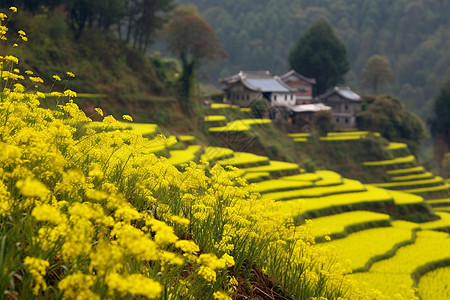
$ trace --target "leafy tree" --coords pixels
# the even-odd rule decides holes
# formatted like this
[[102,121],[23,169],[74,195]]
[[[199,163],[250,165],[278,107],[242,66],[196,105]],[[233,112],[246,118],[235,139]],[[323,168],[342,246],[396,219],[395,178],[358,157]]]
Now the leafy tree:
[[315,113],[313,119],[312,123],[315,130],[317,130],[320,136],[325,136],[331,131],[335,128],[336,124],[335,120],[331,111],[320,111]]
[[379,86],[390,82],[394,79],[394,75],[388,59],[387,57],[382,55],[377,54],[370,57],[367,62],[361,74],[361,86],[364,87],[370,88],[376,93]]
[[145,52],[152,40],[156,32],[169,20],[170,14],[175,7],[174,0],[125,0],[126,13],[119,25],[119,35],[123,37],[127,42],[132,42],[134,46],[142,52]]
[[75,38],[78,39],[81,35],[86,26],[86,25],[91,26],[95,24],[106,31],[111,25],[116,24],[124,17],[125,12],[124,1],[122,0],[99,0],[95,1],[85,0],[64,0],[65,9],[70,13],[70,25],[75,34]]
[[357,126],[362,130],[367,130],[377,132],[389,140],[407,143],[412,153],[417,153],[420,147],[421,143],[426,137],[425,127],[421,119],[415,114],[405,110],[403,105],[397,97],[390,95],[382,95],[378,96],[374,96],[372,103],[368,105],[367,109],[357,114]]
[[303,34],[291,50],[288,58],[291,68],[303,75],[317,79],[316,90],[317,94],[322,94],[328,89],[340,83],[344,83],[344,76],[349,69],[349,63],[347,59],[347,54],[345,46],[334,32],[330,24],[324,19],[319,19]]
[[201,64],[220,59],[227,55],[219,43],[214,31],[209,24],[198,15],[192,12],[188,11],[179,10],[177,15],[172,19],[167,28],[168,44],[168,48],[172,53],[178,57],[181,62],[182,71],[179,81],[179,98],[187,113],[190,113],[191,107],[192,92],[196,82],[196,71]]
[[447,143],[450,148],[450,77],[441,86],[439,94],[435,100],[434,105],[434,117],[429,120],[429,124],[431,125],[431,132],[433,136],[443,138]]

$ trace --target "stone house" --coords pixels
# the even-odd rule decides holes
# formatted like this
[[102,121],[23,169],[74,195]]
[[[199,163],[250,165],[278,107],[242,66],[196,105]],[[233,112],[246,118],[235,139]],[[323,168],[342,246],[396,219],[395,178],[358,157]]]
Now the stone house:
[[361,96],[352,91],[349,87],[336,87],[329,92],[324,94],[319,97],[319,101],[327,106],[331,107],[337,125],[340,129],[351,128],[356,128],[356,114],[362,110],[362,104],[363,100]]
[[220,79],[219,81],[224,85],[223,88],[227,102],[244,107],[249,106],[252,101],[260,99],[266,99],[271,105],[273,107],[281,106],[282,107],[289,107],[296,104],[296,90],[285,83],[277,76],[272,75],[269,71],[242,71],[237,74],[230,77]]

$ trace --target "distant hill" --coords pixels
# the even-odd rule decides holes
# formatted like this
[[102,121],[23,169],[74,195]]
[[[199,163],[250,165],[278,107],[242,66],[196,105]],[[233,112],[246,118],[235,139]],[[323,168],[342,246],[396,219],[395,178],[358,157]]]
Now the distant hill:
[[244,1],[232,0],[222,1],[194,0],[178,0],[183,4],[194,4],[215,30],[223,46],[229,54],[228,58],[207,69],[211,82],[217,84],[217,78],[228,76],[242,70],[252,70],[267,69],[279,74],[289,69],[287,58],[288,52],[301,35],[317,18],[324,17],[328,19],[347,47],[351,70],[347,75],[347,84],[357,91],[363,92],[359,87],[359,76],[368,58],[374,54],[381,54],[388,57],[393,68],[396,80],[389,86],[384,87],[383,92],[389,92],[397,95],[404,101],[407,107],[426,119],[430,113],[431,104],[430,100],[436,96],[440,85],[446,77],[450,75],[450,29],[450,21],[448,17],[450,10],[450,2],[443,0],[400,0],[394,1],[380,0],[376,1],[366,0],[319,0],[315,1],[297,0],[248,0]]

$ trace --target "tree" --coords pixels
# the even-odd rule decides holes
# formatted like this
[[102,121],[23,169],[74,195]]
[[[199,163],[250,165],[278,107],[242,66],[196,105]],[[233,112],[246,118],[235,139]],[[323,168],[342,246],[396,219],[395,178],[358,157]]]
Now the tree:
[[169,21],[170,14],[175,7],[174,0],[124,0],[125,4],[126,14],[119,24],[119,35],[124,37],[127,42],[133,42],[134,47],[143,52],[145,52],[152,41],[153,37],[158,30],[162,28],[165,23]]
[[319,111],[314,114],[314,115],[312,123],[313,125],[314,130],[317,130],[320,136],[325,136],[331,131],[335,128],[336,124],[335,120],[331,111]]
[[417,153],[420,147],[421,143],[426,137],[425,126],[420,118],[413,113],[405,110],[403,105],[398,98],[390,95],[382,95],[378,96],[374,96],[373,102],[369,104],[366,110],[357,114],[357,127],[362,130],[367,130],[379,133],[386,138],[391,141],[403,142],[407,144],[412,153]]
[[168,44],[168,48],[172,53],[178,57],[181,62],[182,71],[179,81],[179,99],[184,107],[185,111],[189,114],[191,109],[191,104],[192,92],[196,82],[196,71],[201,64],[220,59],[225,57],[226,53],[221,46],[211,26],[196,13],[179,10],[177,15],[172,19],[167,28]]
[[361,74],[361,86],[364,87],[370,88],[376,93],[379,86],[390,82],[394,79],[394,75],[388,59],[386,56],[376,54],[370,57],[367,62]]
[[344,76],[349,69],[349,63],[347,59],[347,54],[345,46],[334,32],[330,24],[324,19],[320,19],[311,26],[300,38],[291,50],[288,58],[291,68],[303,75],[311,78],[315,78],[317,82],[316,87],[316,93],[322,94],[328,89],[336,85],[344,82]]
[[434,117],[429,120],[429,123],[431,128],[431,132],[434,137],[439,137],[444,139],[450,148],[450,77],[441,85],[440,92],[435,100],[434,105]]

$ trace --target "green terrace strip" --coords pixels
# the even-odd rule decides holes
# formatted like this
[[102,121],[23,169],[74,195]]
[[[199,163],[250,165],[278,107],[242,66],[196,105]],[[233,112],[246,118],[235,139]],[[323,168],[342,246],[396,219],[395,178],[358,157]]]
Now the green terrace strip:
[[407,181],[412,180],[429,179],[434,177],[434,175],[430,172],[425,172],[421,174],[416,174],[400,176],[394,176],[389,179],[392,181]]
[[340,262],[343,265],[347,265],[353,271],[367,271],[373,263],[380,260],[394,255],[398,248],[407,244],[413,243],[415,239],[415,235],[414,230],[407,228],[394,227],[385,227],[368,229],[349,234],[348,236],[341,239],[332,240],[324,245],[318,243],[317,247],[326,246],[330,246],[335,248],[339,254]]
[[450,274],[450,266],[446,267],[442,267],[432,271],[428,272],[420,278],[418,285],[420,298],[423,300],[449,299],[450,299],[450,286],[449,282]]
[[218,127],[214,127],[207,129],[211,132],[229,132],[229,131],[233,132],[246,131],[250,130],[251,126],[251,125],[260,124],[270,124],[273,122],[269,119],[240,119],[242,120],[231,121],[233,122],[228,122],[226,126]]
[[436,211],[442,212],[446,212],[450,213],[450,206],[445,206],[447,207],[437,207],[433,209]]
[[127,123],[127,127],[131,128],[132,131],[142,134],[142,136],[154,136],[158,131],[158,126],[157,124],[145,123]]
[[365,186],[360,182],[355,180],[347,179],[343,179],[343,184],[334,186],[314,187],[297,190],[278,192],[265,194],[264,197],[270,198],[276,200],[276,201],[293,199],[298,198],[311,198],[322,197],[335,194],[349,193],[354,192],[361,192],[366,190]]
[[444,183],[442,177],[438,176],[435,177],[431,179],[419,180],[410,181],[394,182],[372,184],[378,187],[394,189],[401,189],[410,187],[414,186],[419,187],[421,186],[426,187],[443,185]]
[[424,202],[424,199],[420,196],[408,193],[397,191],[386,191],[393,197],[395,205],[400,205],[411,204],[420,203]]
[[261,182],[259,181],[268,180],[270,177],[270,173],[268,172],[249,172],[251,173],[247,173],[242,177],[245,179],[250,183]]
[[190,135],[179,135],[178,138],[181,142],[190,142],[195,140],[195,137]]
[[170,153],[170,157],[168,158],[168,162],[173,165],[178,166],[182,164],[189,163],[190,161],[194,161],[198,159],[197,158],[202,148],[200,145],[190,145],[184,150],[171,150]]
[[445,231],[450,232],[450,214],[445,212],[437,212],[436,214],[441,218],[438,220],[423,223],[419,224],[422,229],[434,230]]
[[415,157],[412,155],[408,155],[410,156],[401,157],[390,160],[374,161],[363,162],[363,165],[366,166],[377,166],[396,165],[408,163],[414,163],[415,161]]
[[212,103],[210,107],[212,109],[224,109],[222,108],[228,109],[226,108],[235,109],[239,109],[239,107],[238,105],[234,105],[222,103]]
[[260,166],[254,167],[245,168],[244,170],[247,172],[268,172],[272,175],[276,175],[288,172],[292,174],[292,172],[299,173],[300,171],[298,164],[280,161],[269,160],[269,164]]
[[220,159],[217,163],[223,166],[232,165],[230,166],[238,167],[265,165],[269,164],[269,158],[267,157],[254,154],[245,152],[234,152],[234,156],[230,158],[221,160]]
[[205,116],[204,119],[205,122],[211,122],[222,121],[226,121],[226,117],[222,115],[207,115],[209,116]]
[[416,174],[421,174],[425,172],[427,172],[426,171],[423,166],[418,166],[409,168],[402,169],[390,170],[386,171],[387,174],[391,176],[400,176]]
[[312,220],[312,225],[311,232],[316,239],[316,242],[321,242],[325,241],[327,236],[333,239],[345,237],[351,232],[362,230],[373,227],[390,226],[390,216],[386,214],[378,213],[367,211],[353,211],[317,218]]
[[374,288],[388,295],[392,296],[400,292],[399,290],[403,285],[410,289],[415,283],[413,278],[417,276],[416,272],[422,268],[427,267],[432,268],[446,261],[450,261],[450,252],[441,250],[450,248],[450,240],[447,233],[425,230],[417,231],[417,237],[414,244],[408,245],[400,248],[393,257],[374,263],[368,272],[355,273],[348,276],[360,282],[368,282],[367,290]]
[[313,187],[314,183],[313,182],[305,181],[297,181],[278,179],[272,179],[274,180],[269,180],[260,182],[258,183],[253,187],[252,188],[256,191],[262,193],[291,190],[296,190],[309,187]]
[[394,150],[403,149],[407,149],[407,144],[403,143],[389,142],[389,144],[384,148],[387,150]]
[[234,155],[234,151],[228,148],[207,146],[204,150],[204,154],[201,157],[202,160],[213,161],[232,157]]
[[[366,209],[370,207],[378,208],[387,205],[395,205],[391,195],[386,190],[374,187],[369,185],[370,186],[365,186],[366,191],[350,193],[330,195],[329,196],[303,199],[293,199],[279,202],[280,208],[280,212],[288,217],[292,217],[296,218],[302,215],[319,215],[336,213],[336,211],[359,209]],[[269,197],[268,193],[265,197]]]

